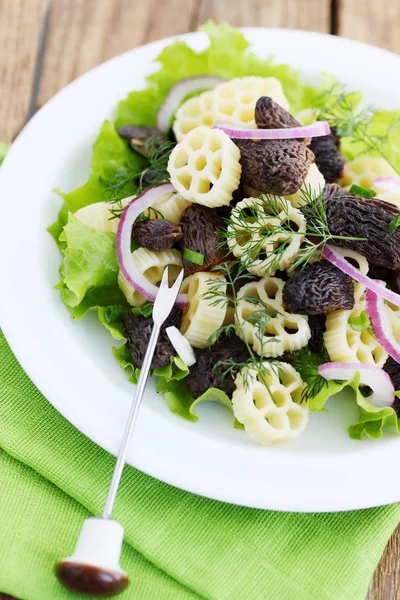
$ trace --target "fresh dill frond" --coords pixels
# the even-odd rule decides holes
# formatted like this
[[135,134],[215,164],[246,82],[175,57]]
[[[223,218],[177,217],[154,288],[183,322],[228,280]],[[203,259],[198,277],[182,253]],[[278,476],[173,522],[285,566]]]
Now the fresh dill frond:
[[[131,142],[130,144],[134,154],[131,161],[126,162],[117,169],[113,177],[109,179],[103,178],[98,179],[103,187],[110,201],[117,201],[122,199],[133,193],[138,194],[142,192],[146,189],[169,181],[169,175],[167,171],[167,167],[170,154],[175,144],[169,140],[162,136],[154,136],[145,140],[141,146]],[[117,206],[115,217],[120,216]]]
[[[271,276],[279,269],[283,255],[286,251],[294,238],[299,235],[304,237],[299,254],[289,270],[294,270],[305,267],[308,263],[321,258],[324,247],[327,243],[336,239],[359,241],[363,242],[364,238],[338,236],[330,234],[325,204],[321,192],[315,193],[309,185],[305,184],[301,192],[301,203],[300,210],[306,219],[306,232],[301,232],[290,217],[290,205],[285,199],[271,194],[261,194],[257,203],[240,210],[233,210],[230,217],[226,221],[226,230],[221,234],[232,249],[239,245],[241,249],[241,262],[245,269],[251,269],[257,264],[258,269],[262,269],[263,277]],[[265,225],[265,217],[268,217],[268,226]]]
[[330,362],[330,358],[324,345],[321,345],[321,349],[318,354],[311,351],[309,347],[307,346],[290,355],[289,362],[300,375],[302,380],[307,384],[304,388],[302,394],[302,401],[308,401],[318,395],[324,387],[328,385],[328,381],[321,376],[318,371],[318,367],[326,362]]
[[353,138],[354,143],[361,143],[364,147],[364,152],[368,151],[381,156],[399,173],[399,169],[392,162],[388,153],[389,135],[400,129],[400,119],[393,119],[382,133],[376,134],[371,132],[371,126],[373,122],[373,118],[376,111],[373,106],[367,106],[363,108],[359,108],[355,93],[346,91],[345,87],[341,84],[337,82],[324,91],[317,100],[316,107],[318,110],[318,120],[327,121],[331,127],[339,137],[349,137]]

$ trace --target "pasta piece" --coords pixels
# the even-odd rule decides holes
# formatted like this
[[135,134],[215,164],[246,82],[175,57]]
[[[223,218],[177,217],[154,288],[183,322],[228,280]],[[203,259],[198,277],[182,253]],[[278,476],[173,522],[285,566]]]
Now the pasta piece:
[[188,100],[181,105],[177,111],[176,115],[176,119],[173,126],[173,131],[178,142],[182,141],[187,134],[192,130],[202,125],[212,126],[213,122],[212,110],[213,98],[213,91],[210,90]]
[[[225,281],[225,278],[219,274],[207,272],[198,272],[184,279],[181,289],[181,293],[188,293],[189,306],[183,313],[180,331],[190,343],[192,347],[199,348],[205,348],[207,344],[209,337],[224,323],[226,315],[226,306],[222,303],[213,306],[213,299],[207,299],[203,296],[210,291],[210,281],[219,279]],[[226,289],[226,284],[218,287],[218,293],[225,293]]]
[[264,78],[256,76],[249,76],[224,82],[214,88],[212,112],[214,123],[219,121],[248,128],[257,128],[254,117],[255,107],[258,99],[262,96],[269,96],[287,111],[289,108],[289,104],[285,95],[280,81],[274,77],[270,77]]
[[[241,337],[245,337],[248,342],[260,356],[269,357],[282,356],[285,351],[291,352],[306,346],[311,336],[307,316],[288,313],[283,306],[282,293],[284,281],[275,277],[268,277],[256,282],[252,282],[245,285],[238,291],[237,314],[236,322],[241,325],[237,332]],[[251,315],[267,310],[273,311],[272,316],[266,320],[264,331],[260,331],[260,326],[255,324],[251,320]],[[254,302],[249,297],[254,297]]]
[[[132,252],[132,258],[137,268],[149,281],[155,285],[160,283],[165,267],[169,266],[169,285],[172,285],[182,268],[182,258],[180,253],[177,249],[172,249],[160,252],[153,252],[141,247]],[[119,271],[118,280],[118,284],[121,290],[124,294],[129,304],[135,307],[140,307],[148,300],[143,296],[128,283],[123,274]]]
[[244,425],[246,433],[257,442],[263,445],[278,442],[282,442],[299,436],[305,429],[308,422],[309,410],[306,402],[301,403],[301,397],[304,384],[298,372],[290,365],[286,363],[277,363],[273,364],[266,362],[262,364],[262,373],[252,367],[244,367],[236,377],[235,382],[236,388],[232,396],[233,411],[237,420]]
[[[232,211],[228,231],[228,246],[235,256],[240,258],[250,272],[262,277],[267,273],[271,276],[275,274],[277,270],[285,270],[292,264],[298,255],[305,236],[306,228],[306,220],[302,213],[291,205],[285,198],[277,196],[269,197],[265,200],[258,198],[246,198],[237,204]],[[289,222],[297,227],[297,235],[283,231],[273,232],[274,228],[282,226]],[[274,252],[279,246],[283,246],[282,253],[277,256]],[[260,258],[260,255],[265,255],[265,258]],[[267,237],[263,232],[268,231]]]
[[116,233],[120,219],[113,216],[112,209],[119,208],[120,205],[123,209],[134,197],[134,196],[122,199],[118,204],[110,202],[98,202],[84,207],[75,212],[74,215],[80,222],[94,229],[105,232],[112,232]]
[[308,174],[299,190],[294,194],[286,196],[293,206],[297,208],[308,202],[303,195],[306,193],[308,197],[317,198],[321,193],[325,185],[325,179],[315,163],[312,163],[309,168]]
[[381,184],[374,184],[372,187],[375,192],[379,198],[387,202],[395,205],[400,207],[400,191],[388,190]]
[[[355,251],[350,249],[335,247],[335,251],[350,262],[354,266],[358,269],[361,274],[367,275],[369,270],[369,265],[367,259],[363,256]],[[365,300],[365,295],[366,287],[362,284],[354,281],[354,291],[355,303],[360,301]]]
[[360,316],[361,312],[366,310],[365,298],[356,303],[352,310],[341,310],[335,311],[327,315],[326,324],[326,330],[324,333],[324,343],[331,360],[335,362],[350,363],[359,363],[370,364],[382,368],[389,356],[376,340],[369,330],[357,331],[350,326],[349,320]]
[[390,176],[397,177],[398,175],[388,162],[383,158],[362,155],[345,164],[343,175],[339,183],[343,187],[349,187],[354,184],[359,185],[367,189],[371,189],[373,186],[373,182],[377,177],[386,176]]
[[[151,207],[162,213],[164,218],[174,223],[178,224],[183,212],[191,203],[176,192],[169,192],[157,198]],[[150,216],[150,218],[156,218],[155,212],[150,211],[145,211],[144,215]]]
[[187,200],[212,208],[227,205],[231,202],[233,191],[237,189],[239,185],[241,172],[240,157],[240,150],[228,136],[220,130],[201,126],[188,133],[182,142],[178,143],[172,151],[168,163],[168,170],[171,182],[179,193]]
[[307,126],[312,124],[317,120],[320,113],[320,110],[317,108],[307,108],[309,109],[304,109],[295,115],[294,115],[297,121],[303,126]]

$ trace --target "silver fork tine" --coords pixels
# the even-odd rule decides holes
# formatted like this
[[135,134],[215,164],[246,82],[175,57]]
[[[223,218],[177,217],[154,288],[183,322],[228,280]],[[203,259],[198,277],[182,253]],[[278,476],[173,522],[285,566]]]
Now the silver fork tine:
[[171,288],[168,287],[168,266],[164,271],[163,275],[153,308],[153,318],[154,324],[146,353],[143,362],[137,386],[135,392],[123,437],[121,443],[113,475],[103,511],[102,517],[106,519],[110,518],[125,463],[130,440],[139,411],[157,342],[163,322],[167,319],[175,303],[183,279],[184,271],[182,270]]
[[161,325],[168,317],[174,305],[182,283],[184,273],[183,268],[171,288],[168,287],[168,275],[167,271],[168,267],[166,267],[153,308],[153,320],[156,325]]

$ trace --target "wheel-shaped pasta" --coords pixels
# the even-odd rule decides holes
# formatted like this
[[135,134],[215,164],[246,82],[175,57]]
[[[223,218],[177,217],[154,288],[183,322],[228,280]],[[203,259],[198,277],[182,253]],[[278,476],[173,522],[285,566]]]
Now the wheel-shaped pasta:
[[192,130],[186,136],[183,141],[177,144],[171,153],[168,164],[168,170],[171,182],[179,193],[187,200],[212,208],[227,205],[231,202],[233,191],[237,189],[239,185],[241,172],[240,157],[240,150],[228,136],[220,130],[203,126]]
[[[335,249],[337,253],[347,260],[363,275],[367,275],[369,270],[369,265],[367,259],[363,256],[355,251],[350,249],[336,247]],[[354,281],[354,293],[355,303],[365,300],[365,293],[366,287],[362,284]]]
[[[154,252],[142,247],[132,252],[132,259],[140,273],[144,275],[152,284],[156,285],[160,283],[166,266],[168,265],[169,285],[172,285],[182,268],[182,259],[179,250],[172,249],[160,252]],[[143,296],[128,283],[123,274],[119,271],[118,280],[118,284],[121,290],[124,294],[129,304],[135,307],[140,307],[148,300]]]
[[212,113],[214,122],[223,122],[239,126],[244,126],[248,128],[257,128],[254,117],[255,107],[258,99],[262,96],[269,96],[282,107],[287,111],[289,108],[289,104],[285,95],[280,81],[274,77],[269,77],[265,78],[256,76],[249,76],[241,78],[235,79],[220,84],[213,89],[213,100]]
[[[227,239],[228,245],[233,254],[240,259],[249,271],[261,277],[272,276],[279,270],[285,270],[292,264],[298,255],[306,233],[306,220],[301,211],[293,207],[284,197],[275,196],[260,198],[246,198],[238,203],[232,210],[227,233]],[[282,252],[277,255],[278,246]]]
[[113,216],[112,210],[121,207],[123,208],[135,197],[133,196],[122,199],[118,203],[112,202],[98,202],[81,208],[73,214],[82,223],[97,230],[105,232],[112,232],[116,233],[120,219]]
[[[308,320],[306,316],[286,312],[283,306],[282,294],[284,281],[275,277],[268,277],[256,282],[249,283],[240,288],[238,294],[236,322],[239,326],[237,332],[241,337],[245,337],[248,342],[260,356],[269,357],[281,356],[286,351],[292,352],[306,346],[311,336]],[[257,318],[258,323],[254,322],[253,314],[262,316],[263,311],[271,311],[271,315],[265,319]]]
[[398,174],[384,158],[361,155],[349,162],[345,164],[343,175],[339,183],[343,187],[348,187],[354,184],[359,185],[367,189],[373,188],[373,182],[377,177],[388,176],[398,177]]
[[322,191],[325,185],[325,179],[315,163],[312,163],[309,168],[308,174],[299,190],[294,194],[286,196],[293,206],[297,208],[302,206],[307,203],[306,197],[314,199],[318,198]]
[[327,315],[326,322],[326,330],[324,333],[324,343],[331,360],[335,362],[350,363],[359,363],[370,364],[382,368],[388,357],[385,351],[368,329],[358,331],[352,327],[349,321],[358,317],[366,308],[365,300],[363,298],[355,304],[352,310],[341,310],[335,311]]
[[[183,312],[180,331],[190,343],[192,347],[199,348],[205,348],[210,337],[216,330],[222,326],[225,320],[227,310],[225,304],[221,303],[214,305],[213,300],[206,297],[206,295],[210,290],[210,285],[213,280],[219,279],[225,281],[224,277],[219,274],[207,272],[198,272],[184,279],[181,289],[181,293],[187,293],[189,305]],[[218,289],[222,295],[226,290],[226,286],[221,285]]]
[[283,442],[298,436],[305,430],[308,422],[309,409],[306,402],[301,403],[301,397],[304,384],[298,372],[290,365],[286,363],[272,363],[264,362],[261,370],[245,366],[236,377],[235,382],[236,388],[232,396],[233,411],[237,420],[244,425],[246,433],[257,442],[264,445],[279,442]]
[[[169,192],[157,198],[151,207],[162,213],[163,217],[164,218],[174,223],[178,224],[180,220],[181,216],[184,211],[191,203],[176,192]],[[156,218],[155,212],[150,211],[146,211],[143,213],[151,218]]]
[[174,134],[178,142],[182,141],[187,134],[193,129],[201,125],[212,126],[213,124],[212,108],[213,100],[213,91],[211,90],[202,93],[198,96],[189,99],[180,106],[176,113],[176,118],[173,127]]

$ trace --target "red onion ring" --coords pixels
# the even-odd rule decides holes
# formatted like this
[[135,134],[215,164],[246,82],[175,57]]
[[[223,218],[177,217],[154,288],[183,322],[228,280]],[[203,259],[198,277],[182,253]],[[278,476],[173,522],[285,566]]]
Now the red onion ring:
[[[152,205],[163,194],[175,191],[172,184],[164,184],[148,189],[134,199],[125,207],[120,219],[116,236],[116,243],[117,257],[120,270],[130,285],[144,297],[153,302],[158,292],[158,287],[153,284],[146,279],[143,274],[138,271],[132,260],[131,251],[131,244],[132,228],[138,216]],[[187,294],[179,294],[176,303],[179,307],[184,308],[188,305]]]
[[[366,297],[366,309],[371,323],[371,327],[375,337],[378,342],[384,349],[396,362],[400,363],[400,342],[396,340],[393,333],[393,329],[390,322],[387,308],[382,297],[380,297],[371,290],[367,290]],[[385,282],[377,280],[377,282],[382,286],[386,286]]]
[[395,193],[400,192],[400,177],[395,177],[388,176],[384,177],[378,177],[373,181],[372,185],[377,186],[383,190]]
[[323,252],[323,256],[330,262],[335,265],[335,266],[358,282],[366,286],[366,288],[372,291],[380,297],[384,298],[400,308],[400,295],[384,287],[378,282],[361,273],[339,254],[335,248],[331,246],[325,246]]
[[373,365],[361,363],[339,363],[331,362],[318,366],[318,373],[326,380],[350,381],[358,371],[360,375],[360,383],[369,386],[373,392],[367,399],[372,405],[380,408],[392,406],[395,399],[394,394],[395,390],[389,375],[380,368]]
[[272,140],[277,139],[287,139],[306,138],[319,137],[329,135],[331,130],[328,123],[324,121],[317,121],[310,125],[303,127],[271,129],[250,129],[240,128],[225,123],[219,122],[214,123],[213,127],[220,129],[226,133],[230,138],[237,139],[268,139]]
[[170,122],[171,118],[176,111],[183,99],[189,94],[198,90],[212,89],[218,84],[225,80],[221,77],[204,75],[184,79],[175,84],[170,90],[167,96],[158,111],[157,118],[157,127],[162,131],[167,131],[170,126]]

